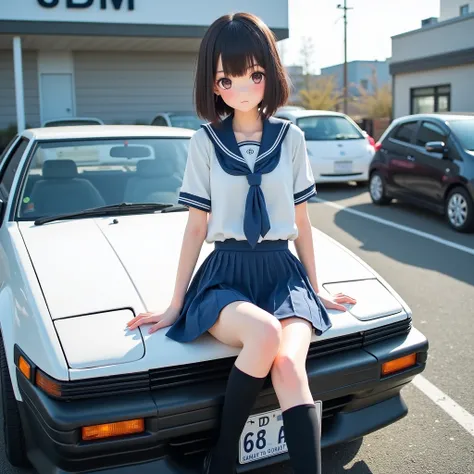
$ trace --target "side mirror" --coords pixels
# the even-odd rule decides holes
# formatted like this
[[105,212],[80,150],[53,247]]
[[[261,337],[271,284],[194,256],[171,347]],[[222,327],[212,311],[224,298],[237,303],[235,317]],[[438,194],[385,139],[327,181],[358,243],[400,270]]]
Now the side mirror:
[[443,156],[446,154],[447,150],[445,143],[441,141],[433,141],[425,143],[425,150],[431,153],[439,153],[443,155]]

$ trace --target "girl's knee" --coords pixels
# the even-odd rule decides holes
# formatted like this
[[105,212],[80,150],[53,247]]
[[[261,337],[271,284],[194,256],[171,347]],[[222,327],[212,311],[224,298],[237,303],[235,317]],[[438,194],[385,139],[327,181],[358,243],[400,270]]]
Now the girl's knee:
[[307,376],[304,362],[299,361],[290,355],[282,353],[284,354],[278,354],[275,359],[271,370],[271,374],[274,384],[283,384],[289,388],[291,388],[307,381]]
[[247,343],[255,345],[260,349],[259,352],[264,356],[275,357],[279,350],[282,338],[282,328],[280,322],[273,316],[269,315],[268,317],[264,317],[252,330],[249,335]]

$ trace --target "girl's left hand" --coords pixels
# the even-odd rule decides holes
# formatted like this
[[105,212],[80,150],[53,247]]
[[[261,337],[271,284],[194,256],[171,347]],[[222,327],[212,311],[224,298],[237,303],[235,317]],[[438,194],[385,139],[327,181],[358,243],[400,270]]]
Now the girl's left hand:
[[356,304],[356,300],[349,296],[342,293],[338,293],[334,295],[327,293],[326,292],[324,296],[320,293],[318,293],[319,298],[322,303],[326,309],[334,309],[342,311],[347,311],[347,308],[340,303],[352,304]]

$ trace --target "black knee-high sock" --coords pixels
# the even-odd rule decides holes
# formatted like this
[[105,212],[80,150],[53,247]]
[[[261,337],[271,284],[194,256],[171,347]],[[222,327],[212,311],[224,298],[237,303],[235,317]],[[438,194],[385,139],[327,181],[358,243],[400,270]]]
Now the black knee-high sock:
[[210,469],[210,474],[229,474],[235,472],[235,466],[238,450],[238,444],[239,438],[258,394],[261,389],[266,377],[258,378],[249,375],[241,371],[234,365],[229,376],[227,384],[224,404],[222,412],[220,432],[216,445],[213,450],[213,454]]
[[284,426],[285,439],[288,449],[291,461],[295,474],[321,474],[321,414],[318,408],[313,404],[305,404],[290,408],[282,413]]

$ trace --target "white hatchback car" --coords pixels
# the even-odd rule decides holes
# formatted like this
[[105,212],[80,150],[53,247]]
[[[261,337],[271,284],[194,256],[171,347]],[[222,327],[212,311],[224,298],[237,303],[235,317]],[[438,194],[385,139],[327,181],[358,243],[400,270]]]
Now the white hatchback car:
[[305,134],[308,154],[314,176],[317,183],[328,182],[346,182],[351,181],[367,183],[369,166],[375,153],[374,142],[351,118],[344,114],[336,112],[316,110],[285,110],[284,108],[277,112],[277,117],[289,120],[302,129]]
[[[192,130],[145,126],[92,126],[26,130],[14,139],[0,159],[0,369],[5,448],[8,459],[16,467],[30,463],[40,474],[67,473],[183,473],[190,466],[199,464],[219,424],[220,409],[227,376],[239,351],[205,334],[193,343],[180,344],[166,337],[166,328],[149,335],[146,327],[129,330],[125,323],[138,313],[166,307],[172,295],[183,233],[187,222],[187,209],[177,203]],[[408,412],[399,390],[425,368],[428,346],[426,338],[412,326],[410,309],[388,284],[367,265],[329,237],[313,229],[320,284],[329,292],[343,291],[357,298],[357,304],[344,313],[329,311],[333,327],[321,336],[313,336],[307,359],[307,370],[314,399],[323,400],[323,447],[353,440],[402,418]],[[254,417],[240,440],[239,471],[249,472],[287,459],[277,400],[269,379],[252,410]],[[214,248],[204,243],[198,266]],[[276,409],[274,418],[266,415]]]

